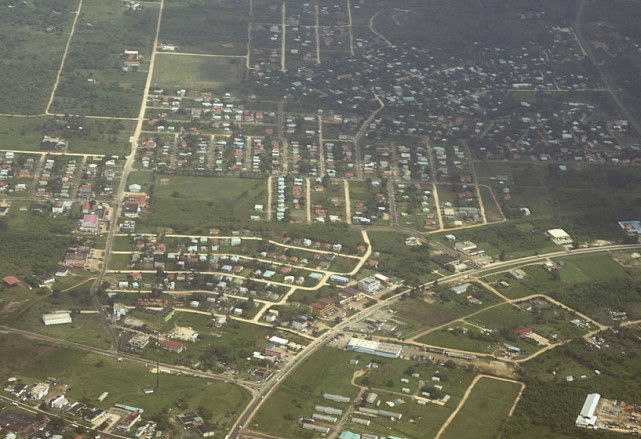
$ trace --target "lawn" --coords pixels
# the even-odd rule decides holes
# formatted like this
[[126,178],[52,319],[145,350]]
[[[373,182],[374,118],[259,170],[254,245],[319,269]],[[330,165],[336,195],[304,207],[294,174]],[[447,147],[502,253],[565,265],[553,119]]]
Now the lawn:
[[456,439],[468,436],[470,431],[474,431],[474,439],[495,439],[499,434],[504,421],[520,390],[520,385],[516,383],[501,381],[489,378],[483,377],[475,385],[461,410],[446,429],[441,437],[445,439]]
[[176,87],[199,90],[206,89],[221,92],[227,91],[226,86],[230,84],[236,84],[246,76],[245,62],[244,58],[220,58],[196,56],[184,56],[165,54],[157,55],[152,82],[153,86],[172,88]]

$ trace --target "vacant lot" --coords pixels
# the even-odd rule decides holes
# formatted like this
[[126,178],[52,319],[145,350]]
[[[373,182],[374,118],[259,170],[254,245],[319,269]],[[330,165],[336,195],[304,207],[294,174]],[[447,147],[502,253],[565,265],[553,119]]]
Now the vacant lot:
[[156,59],[152,84],[161,87],[173,87],[178,86],[182,88],[215,90],[221,92],[227,91],[225,87],[230,84],[238,83],[246,75],[245,60],[241,58],[218,58],[195,56],[186,56],[163,54],[159,54]]
[[266,204],[266,185],[264,180],[247,179],[171,176],[168,184],[155,184],[151,193],[151,214],[143,218],[139,222],[143,230],[163,230],[167,227],[172,227],[176,233],[206,233],[209,227],[232,227],[236,229],[242,226],[250,226],[249,213],[255,204]]
[[441,437],[445,439],[455,439],[466,437],[470,431],[474,431],[474,437],[480,439],[494,439],[499,434],[502,424],[517,396],[520,389],[520,384],[496,380],[484,377],[479,380],[473,388],[469,397],[464,404],[461,410],[446,429]]

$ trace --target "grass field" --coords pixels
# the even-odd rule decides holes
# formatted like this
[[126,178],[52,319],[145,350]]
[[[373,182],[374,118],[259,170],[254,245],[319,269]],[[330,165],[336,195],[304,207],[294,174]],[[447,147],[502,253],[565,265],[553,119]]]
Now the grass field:
[[[581,283],[603,281],[614,279],[628,278],[628,276],[624,269],[611,258],[607,253],[570,256],[554,259],[556,267],[556,275],[545,270],[541,264],[529,265],[521,268],[526,274],[522,280],[516,280],[507,272],[486,276],[486,280],[494,283],[501,293],[510,298],[518,298],[533,294],[546,294],[552,290],[565,288],[572,285]],[[509,282],[509,287],[498,286],[498,282],[502,280]],[[560,260],[563,265],[558,265]]]
[[402,331],[404,337],[409,337],[429,328],[435,326],[442,324],[455,318],[457,316],[448,310],[420,299],[407,298],[397,301],[391,308],[398,312],[393,318],[403,321],[406,325],[398,328]]
[[42,334],[60,339],[95,347],[106,349],[110,348],[110,341],[108,336],[104,331],[98,319],[97,314],[72,314],[72,323],[59,325],[45,326],[42,321],[42,314],[51,311],[51,306],[44,301],[29,309],[26,313],[21,315],[21,319],[13,325],[18,328]]
[[177,87],[199,90],[205,89],[220,92],[228,91],[228,85],[237,83],[246,75],[245,60],[241,58],[220,58],[193,56],[184,56],[165,54],[159,54],[156,59],[152,81],[152,85],[160,87]]
[[489,222],[499,221],[503,219],[503,215],[497,203],[492,195],[490,188],[485,186],[480,186],[479,188],[483,202],[484,207],[485,211],[486,219]]
[[467,436],[470,431],[474,431],[474,437],[478,439],[495,439],[498,435],[505,419],[520,390],[520,384],[496,380],[484,377],[477,382],[461,410],[446,429],[441,437],[443,439],[458,439]]
[[[162,183],[156,181],[151,196],[151,215],[141,218],[137,221],[138,231],[161,231],[168,227],[172,227],[176,233],[206,233],[209,227],[232,227],[236,229],[243,226],[250,226],[249,212],[255,204],[266,204],[266,185],[264,180],[228,178],[216,178],[173,176],[169,178],[164,178]],[[138,173],[132,173],[132,178],[134,182]]]

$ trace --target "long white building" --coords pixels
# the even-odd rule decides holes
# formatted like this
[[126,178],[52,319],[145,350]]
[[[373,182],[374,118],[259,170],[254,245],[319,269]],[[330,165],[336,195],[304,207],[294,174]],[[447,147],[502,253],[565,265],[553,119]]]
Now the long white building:
[[579,415],[576,420],[576,425],[583,427],[589,427],[596,428],[598,425],[598,417],[595,415],[596,409],[601,397],[599,393],[588,394]]

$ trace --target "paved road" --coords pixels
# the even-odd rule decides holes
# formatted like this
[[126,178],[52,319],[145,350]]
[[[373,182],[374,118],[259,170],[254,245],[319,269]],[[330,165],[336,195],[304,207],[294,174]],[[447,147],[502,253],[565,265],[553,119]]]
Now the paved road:
[[93,304],[98,312],[98,318],[110,337],[111,343],[111,351],[115,353],[118,349],[118,339],[112,328],[106,312],[99,300],[98,293],[103,279],[107,271],[109,257],[112,249],[114,237],[117,231],[117,223],[119,212],[119,202],[125,194],[125,190],[129,173],[132,171],[138,145],[138,139],[141,133],[145,118],[145,111],[155,63],[156,51],[158,44],[158,39],[164,5],[164,0],[160,0],[157,25],[150,62],[150,64],[137,122],[136,128],[131,139],[131,152],[127,157],[113,205],[112,214],[110,220],[110,225],[105,248],[103,266],[95,282],[92,286],[90,291]]

